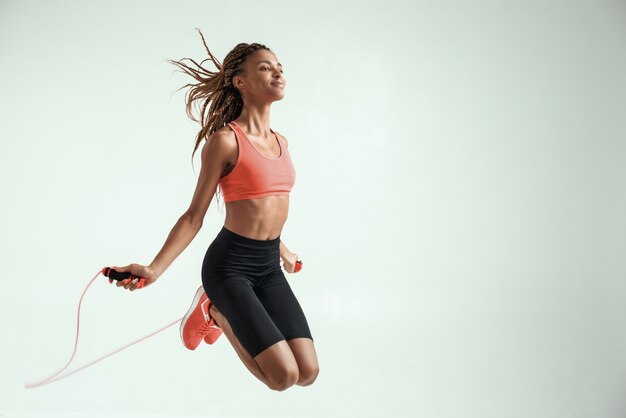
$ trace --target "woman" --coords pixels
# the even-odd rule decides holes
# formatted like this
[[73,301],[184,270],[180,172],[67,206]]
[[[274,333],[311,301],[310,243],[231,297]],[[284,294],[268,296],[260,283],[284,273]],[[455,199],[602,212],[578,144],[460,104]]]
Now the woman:
[[[281,65],[271,50],[262,44],[238,44],[225,58],[222,66],[208,49],[202,33],[198,30],[208,54],[220,72],[208,71],[199,64],[187,57],[180,61],[167,60],[195,78],[199,82],[181,87],[192,87],[187,94],[186,111],[190,118],[201,123],[192,157],[202,140],[207,139],[201,151],[202,167],[189,209],[180,218],[170,233],[163,247],[149,266],[134,263],[116,269],[145,279],[144,287],[154,283],[174,260],[189,244],[201,228],[206,212],[219,184],[225,201],[226,213],[224,225],[208,248],[202,264],[202,282],[181,325],[181,336],[186,347],[193,350],[203,341],[213,344],[223,331],[247,368],[271,389],[282,391],[295,384],[305,386],[313,383],[320,371],[312,337],[304,314],[281,269],[280,258],[287,273],[297,272],[298,256],[290,251],[279,237],[288,215],[289,193],[295,181],[295,173],[289,153],[286,138],[269,128],[271,102],[283,99],[286,82]],[[194,118],[191,109],[196,100],[202,101],[200,120]],[[116,283],[131,291],[137,289],[137,279]],[[197,68],[192,68],[183,63],[185,59],[194,63]]]

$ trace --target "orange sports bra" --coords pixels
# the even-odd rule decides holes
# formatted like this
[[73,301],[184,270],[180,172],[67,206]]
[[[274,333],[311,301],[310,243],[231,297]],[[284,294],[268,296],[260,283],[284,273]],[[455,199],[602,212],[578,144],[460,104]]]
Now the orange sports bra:
[[270,129],[278,141],[281,152],[279,157],[274,159],[268,158],[260,154],[243,131],[234,120],[226,124],[234,131],[238,145],[238,156],[234,167],[230,173],[220,179],[219,183],[225,202],[258,198],[271,195],[289,195],[294,184],[296,175],[288,149],[283,139]]

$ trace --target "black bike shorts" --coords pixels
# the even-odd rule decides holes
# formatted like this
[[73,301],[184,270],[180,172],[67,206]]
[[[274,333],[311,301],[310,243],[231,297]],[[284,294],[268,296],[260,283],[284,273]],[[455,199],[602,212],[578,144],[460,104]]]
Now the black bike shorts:
[[223,227],[206,251],[202,266],[202,281],[204,289],[209,299],[224,316],[230,325],[236,337],[251,356],[255,357],[267,348],[279,341],[305,337],[313,340],[305,315],[288,282],[281,268],[280,261],[280,236],[271,240],[256,240],[235,233]]

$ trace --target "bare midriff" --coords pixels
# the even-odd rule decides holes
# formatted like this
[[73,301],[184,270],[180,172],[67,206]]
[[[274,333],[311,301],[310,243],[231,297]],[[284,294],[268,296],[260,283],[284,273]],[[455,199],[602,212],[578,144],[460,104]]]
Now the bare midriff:
[[282,195],[280,196],[269,196],[253,199],[249,199],[227,202],[225,203],[226,211],[224,226],[231,231],[235,233],[252,239],[261,240],[268,240],[277,238],[281,233],[283,226],[287,220],[289,207],[289,196]]

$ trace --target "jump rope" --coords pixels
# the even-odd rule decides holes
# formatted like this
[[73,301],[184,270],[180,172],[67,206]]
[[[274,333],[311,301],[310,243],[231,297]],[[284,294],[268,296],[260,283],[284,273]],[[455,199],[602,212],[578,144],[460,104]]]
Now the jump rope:
[[[80,309],[83,298],[87,290],[99,275],[101,274],[108,278],[111,285],[115,279],[117,281],[139,279],[136,286],[137,290],[143,288],[145,284],[145,278],[139,277],[127,272],[120,272],[111,267],[103,267],[91,280],[83,291],[78,304],[77,323],[75,343],[73,352],[69,360],[65,366],[55,373],[43,380],[33,383],[25,383],[25,388],[30,389],[38,387],[66,378],[104,359],[137,343],[157,334],[162,331],[180,322],[184,317],[179,318],[173,322],[149,334],[123,346],[66,374],[57,376],[68,367],[74,358],[77,349],[80,325]],[[298,260],[295,265],[294,272],[299,272],[302,267],[302,261]]]

